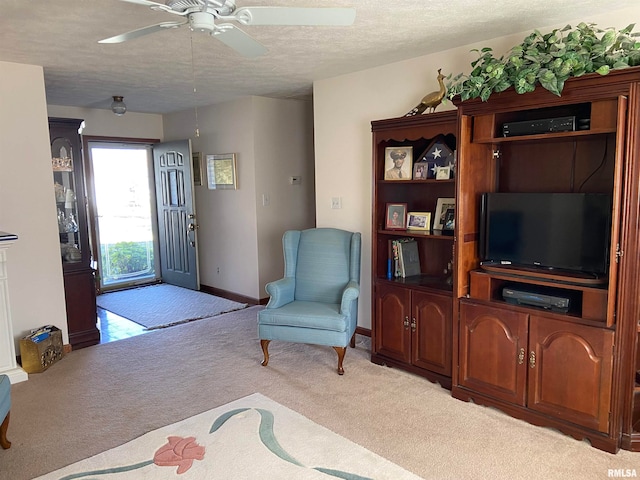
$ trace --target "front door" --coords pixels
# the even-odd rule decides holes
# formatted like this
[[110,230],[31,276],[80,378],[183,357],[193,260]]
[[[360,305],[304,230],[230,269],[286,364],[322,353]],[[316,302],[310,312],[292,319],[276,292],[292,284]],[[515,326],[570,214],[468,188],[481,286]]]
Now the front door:
[[197,228],[191,164],[192,158],[190,140],[181,140],[154,145],[153,151],[160,250],[161,277],[163,282],[199,291]]

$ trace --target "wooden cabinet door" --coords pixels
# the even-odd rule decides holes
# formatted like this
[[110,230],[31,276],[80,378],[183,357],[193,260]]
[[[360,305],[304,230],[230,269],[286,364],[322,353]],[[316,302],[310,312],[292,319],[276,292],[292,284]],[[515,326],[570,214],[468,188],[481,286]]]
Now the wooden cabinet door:
[[376,288],[375,340],[374,341],[375,353],[407,363],[411,361],[411,340],[410,317],[411,292],[407,289],[400,288],[385,284],[378,284]]
[[602,432],[607,432],[609,427],[609,413],[611,397],[614,332],[610,330],[554,320],[531,315],[529,335],[529,364],[528,407],[535,410]]
[[460,309],[459,366],[459,384],[475,391],[519,405],[525,406],[527,365],[526,360],[528,315],[522,313],[483,305],[475,305],[461,302]]
[[412,364],[446,376],[451,376],[451,352],[452,298],[447,296],[415,291],[412,294],[412,316],[411,320],[412,332]]
[[66,304],[69,342],[74,349],[82,348],[100,343],[100,331],[97,326],[96,293],[95,277],[93,269],[73,270],[65,272],[64,277],[65,296]]

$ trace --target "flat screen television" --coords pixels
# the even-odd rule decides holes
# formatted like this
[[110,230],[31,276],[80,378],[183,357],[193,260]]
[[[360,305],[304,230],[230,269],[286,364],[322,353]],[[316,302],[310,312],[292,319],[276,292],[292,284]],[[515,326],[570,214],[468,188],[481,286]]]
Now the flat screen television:
[[484,193],[481,199],[481,208],[479,253],[482,264],[521,266],[581,273],[600,278],[608,273],[609,244],[611,225],[611,196],[606,194],[578,193]]

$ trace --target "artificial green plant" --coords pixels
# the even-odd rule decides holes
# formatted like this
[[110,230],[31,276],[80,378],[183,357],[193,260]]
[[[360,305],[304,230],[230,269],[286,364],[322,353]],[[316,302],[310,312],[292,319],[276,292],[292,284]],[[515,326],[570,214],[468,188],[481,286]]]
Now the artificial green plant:
[[520,94],[533,91],[538,84],[560,97],[566,79],[590,73],[608,74],[610,70],[640,65],[640,42],[635,39],[640,33],[632,33],[635,23],[619,31],[613,28],[600,29],[594,24],[580,23],[574,30],[569,24],[561,29],[556,29],[544,35],[536,30],[525,38],[522,43],[512,47],[506,55],[496,58],[489,47],[471,50],[479,53],[479,58],[471,63],[473,70],[469,75],[457,74],[447,85],[447,97],[453,98],[459,95],[461,100],[480,98],[485,102],[493,92],[500,92],[512,87]]

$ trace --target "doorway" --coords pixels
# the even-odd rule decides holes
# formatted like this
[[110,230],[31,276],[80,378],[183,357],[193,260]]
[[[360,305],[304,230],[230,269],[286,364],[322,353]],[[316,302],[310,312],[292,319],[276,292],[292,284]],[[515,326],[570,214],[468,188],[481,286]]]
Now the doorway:
[[88,140],[87,147],[89,168],[88,191],[91,196],[93,241],[92,249],[98,268],[98,287],[101,292],[158,282],[160,278],[158,231],[156,211],[153,157],[153,144],[129,142],[120,143]]

